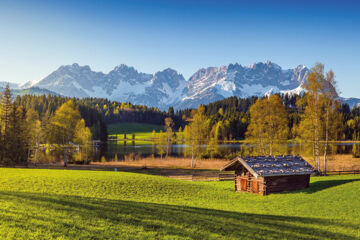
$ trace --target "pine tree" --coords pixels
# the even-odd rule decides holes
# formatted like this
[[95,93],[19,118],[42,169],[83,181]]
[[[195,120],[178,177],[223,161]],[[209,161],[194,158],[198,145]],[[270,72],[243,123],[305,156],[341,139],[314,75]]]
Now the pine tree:
[[28,146],[27,142],[28,136],[28,132],[26,126],[26,113],[22,107],[18,107],[15,101],[12,105],[12,107],[10,115],[10,119],[8,128],[9,132],[9,137],[7,141],[9,145],[7,151],[8,160],[11,161],[11,165],[21,164],[21,165],[26,163],[26,159]]
[[12,98],[11,92],[10,89],[9,84],[7,84],[2,95],[1,94],[0,105],[0,115],[2,142],[3,149],[2,149],[0,157],[0,162],[2,162],[6,164],[9,164],[10,159],[5,159],[8,152],[10,150],[11,144],[9,141],[10,139],[10,130],[9,132],[10,117],[12,106],[11,98]]

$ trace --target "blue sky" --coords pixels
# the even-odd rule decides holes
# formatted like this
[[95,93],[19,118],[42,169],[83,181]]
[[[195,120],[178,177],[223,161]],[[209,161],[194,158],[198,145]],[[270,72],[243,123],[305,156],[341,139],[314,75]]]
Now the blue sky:
[[152,73],[170,67],[183,74],[186,79],[201,67],[219,66],[237,62],[243,65],[249,65],[255,62],[270,60],[285,68],[292,68],[300,64],[311,66],[318,62],[325,63],[326,69],[333,68],[340,90],[345,97],[360,97],[360,44],[360,4],[356,1],[287,1],[283,0],[271,1],[233,1],[227,0],[219,1],[211,0],[205,1],[147,0],[111,1],[4,1],[0,0],[0,81],[23,82],[41,79],[60,66],[76,62],[82,65],[89,65],[93,70],[107,72],[122,63],[133,66],[141,72]]

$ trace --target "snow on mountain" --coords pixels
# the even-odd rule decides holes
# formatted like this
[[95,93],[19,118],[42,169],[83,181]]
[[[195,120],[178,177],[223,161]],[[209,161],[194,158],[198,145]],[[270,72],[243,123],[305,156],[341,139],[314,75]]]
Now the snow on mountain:
[[[45,78],[38,81],[28,82],[22,85],[9,83],[12,89],[24,89],[35,88],[47,90],[65,96],[82,98],[87,97],[107,98],[111,100],[129,102],[157,107],[162,110],[166,110],[170,105],[178,109],[189,108],[195,108],[200,104],[205,104],[233,96],[242,97],[261,96],[279,93],[293,95],[298,95],[305,91],[303,87],[310,71],[306,66],[300,65],[293,69],[283,69],[277,64],[268,61],[264,63],[255,63],[247,67],[237,63],[219,67],[201,68],[186,81],[182,75],[170,68],[151,74],[138,72],[135,68],[123,64],[116,67],[107,74],[93,71],[89,66],[81,66],[77,63],[60,67]],[[348,103],[352,107],[360,104],[360,100],[355,98],[342,99],[344,103]],[[0,88],[6,87],[7,82],[0,82]]]
[[[170,68],[151,74],[138,72],[135,68],[123,64],[116,67],[107,74],[93,71],[89,66],[81,66],[77,63],[60,67],[45,78],[38,81],[28,82],[22,85],[9,83],[12,89],[39,89],[29,91],[38,93],[42,89],[65,96],[82,98],[89,97],[106,98],[110,100],[128,102],[157,107],[162,110],[166,110],[169,106],[173,106],[177,109],[190,108],[195,108],[200,104],[205,104],[233,96],[244,98],[254,96],[267,96],[271,94],[278,93],[293,95],[298,95],[304,92],[304,85],[310,71],[305,65],[300,65],[293,69],[283,69],[277,64],[268,61],[253,64],[249,66],[243,66],[237,63],[219,67],[201,68],[186,81],[182,75]],[[360,105],[360,99],[350,98],[341,100],[351,106]],[[0,82],[0,89],[6,86],[7,82]]]
[[293,69],[284,70],[277,64],[268,61],[265,63],[257,63],[253,64],[248,67],[237,64],[231,64],[227,66],[223,66],[219,68],[213,67],[199,70],[189,79],[186,90],[187,96],[179,103],[178,108],[191,107],[196,107],[200,104],[208,103],[228,97],[233,96],[241,97],[260,96],[281,92],[285,93],[288,92],[290,93],[299,91],[305,82],[310,70],[303,65],[300,65]]
[[286,95],[286,94],[290,96],[297,95],[301,95],[304,91],[305,93],[305,90],[303,86],[304,85],[298,85],[300,86],[294,89],[288,90],[284,90],[280,91],[280,93]]
[[283,69],[277,64],[268,61],[264,63],[255,63],[247,67],[237,63],[219,67],[211,67],[199,69],[186,81],[183,76],[176,71],[169,68],[154,74],[148,74],[139,72],[135,69],[124,64],[117,66],[107,74],[100,72],[92,71],[89,66],[81,66],[75,63],[71,65],[62,66],[40,81],[26,83],[18,87],[23,89],[31,87],[36,87],[49,90],[65,96],[76,97],[92,97],[105,98],[116,101],[124,101],[151,106],[164,110],[171,106],[178,109],[185,108],[195,108],[200,104],[204,104],[232,96],[242,97],[259,96],[276,93],[298,94],[303,91],[302,87],[310,71],[305,65],[300,65],[293,69]]
[[58,69],[43,79],[33,84],[28,82],[24,87],[37,87],[47,89],[58,93],[64,96],[84,98],[82,97],[90,97],[105,98],[116,101],[132,102],[132,103],[158,107],[162,109],[170,105],[181,101],[182,96],[182,92],[186,85],[186,82],[182,75],[178,74],[175,70],[170,69],[166,69],[153,75],[139,72],[133,68],[122,64],[116,67],[107,74],[100,72],[92,71],[89,66],[80,66],[74,62],[74,64],[59,67]]
[[148,82],[144,83],[144,90],[136,94],[132,94],[129,98],[129,101],[137,104],[141,104],[149,106],[154,106],[164,110],[168,107],[173,105],[182,100],[182,93],[184,88],[186,84],[186,82],[182,75],[177,73],[175,70],[169,68],[156,73]]
[[[86,92],[94,93],[93,87],[98,86],[106,86],[106,83],[104,77],[106,75],[100,72],[95,72],[91,70],[89,66],[80,66],[76,63],[72,65],[62,66],[45,78],[38,82],[32,85],[30,85],[31,87],[35,86],[41,88],[47,89],[58,93],[65,96],[76,97],[82,98],[83,97],[90,97]],[[105,95],[101,96],[104,97]]]

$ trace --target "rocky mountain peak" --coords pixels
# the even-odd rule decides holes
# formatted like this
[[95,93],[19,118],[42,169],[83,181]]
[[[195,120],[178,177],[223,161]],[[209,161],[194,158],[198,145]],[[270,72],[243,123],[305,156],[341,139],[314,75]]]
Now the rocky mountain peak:
[[152,77],[152,75],[139,72],[133,67],[125,65],[126,64],[122,64],[117,66],[111,71],[107,75],[107,79],[116,83],[119,84],[120,81],[132,83],[130,84],[134,85],[138,83],[143,83],[149,81]]
[[156,73],[155,74],[152,80],[151,80],[154,86],[161,87],[163,87],[163,84],[167,84],[169,86],[173,89],[174,89],[185,83],[186,81],[183,76],[183,75],[178,73],[176,70],[169,68],[165,69]]
[[204,104],[231,96],[244,97],[255,96],[262,96],[266,93],[272,92],[273,93],[297,89],[305,82],[310,70],[303,65],[300,65],[293,69],[284,70],[278,65],[270,61],[254,63],[248,67],[236,63],[218,67],[212,67],[202,68],[197,71],[186,81],[183,76],[175,70],[170,68],[165,69],[154,74],[150,74],[138,72],[134,67],[130,67],[124,64],[119,65],[107,74],[99,72],[92,71],[89,66],[81,66],[76,63],[70,65],[62,66],[45,78],[35,84],[35,86],[53,91],[65,96],[76,97],[98,97],[107,98],[111,100],[130,102],[137,104],[143,104],[157,107],[161,109],[166,109],[171,105],[176,108],[197,107],[199,103]]
[[135,73],[139,72],[133,68],[135,67],[124,65],[126,64],[121,64],[117,66],[114,66],[116,67],[112,70],[115,72],[137,72]]

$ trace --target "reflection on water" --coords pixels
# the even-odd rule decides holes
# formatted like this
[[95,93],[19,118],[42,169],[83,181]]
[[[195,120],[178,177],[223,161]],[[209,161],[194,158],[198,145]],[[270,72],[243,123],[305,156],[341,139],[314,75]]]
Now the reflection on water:
[[[118,159],[122,160],[128,155],[135,155],[143,157],[154,156],[158,156],[157,151],[157,146],[154,144],[141,145],[123,144],[109,143],[107,149],[107,153],[106,155],[107,159],[114,159],[116,154]],[[248,144],[243,144],[238,143],[234,144],[219,144],[218,149],[222,156],[242,155],[253,154],[256,149],[254,145]],[[304,156],[312,156],[312,151],[311,147],[303,144],[295,143],[290,143],[288,144],[279,144],[275,147],[277,148],[276,154],[296,154]],[[345,143],[336,143],[330,144],[329,150],[331,154],[350,154],[360,150],[360,146],[359,143],[343,142]],[[170,151],[170,156],[182,157],[186,148],[189,148],[189,146],[182,144],[172,144]],[[208,145],[202,145],[201,148],[205,151]]]

